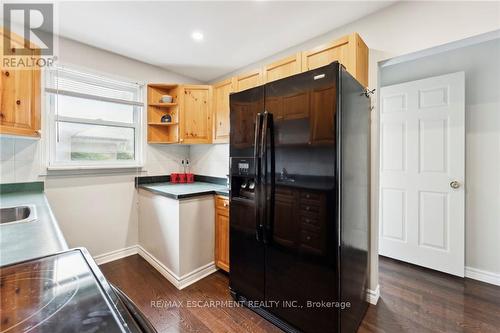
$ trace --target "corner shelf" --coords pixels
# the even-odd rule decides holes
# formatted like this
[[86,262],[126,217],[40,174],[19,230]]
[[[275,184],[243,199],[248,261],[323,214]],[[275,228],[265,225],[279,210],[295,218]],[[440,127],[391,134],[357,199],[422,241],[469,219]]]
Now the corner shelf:
[[[179,142],[179,128],[178,124],[179,118],[179,107],[177,102],[180,88],[178,84],[166,83],[151,83],[147,85],[147,139],[149,144],[170,144]],[[173,100],[171,103],[164,103],[160,102],[163,95],[168,95],[172,96]],[[171,115],[172,121],[170,122],[161,122],[161,118],[167,114]]]
[[178,125],[178,123],[170,122],[149,122],[148,125],[151,126],[173,126]]
[[167,108],[177,106],[177,103],[149,103],[148,106],[153,107]]

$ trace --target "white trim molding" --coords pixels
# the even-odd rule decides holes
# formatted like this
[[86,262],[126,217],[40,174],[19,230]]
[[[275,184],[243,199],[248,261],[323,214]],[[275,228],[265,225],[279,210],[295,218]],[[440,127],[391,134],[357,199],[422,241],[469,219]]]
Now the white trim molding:
[[380,295],[380,285],[376,285],[378,286],[374,289],[376,290],[367,289],[366,292],[366,301],[373,305],[376,305],[379,299]]
[[500,274],[482,270],[475,268],[466,266],[465,269],[465,277],[487,283],[495,285],[500,286]]
[[139,245],[136,245],[113,251],[92,257],[98,265],[104,264],[136,254],[138,254],[150,264],[171,283],[178,289],[180,290],[217,271],[214,261],[208,264],[198,268],[180,277],[175,274],[141,246]]
[[208,264],[200,267],[182,276],[178,276],[175,274],[150,253],[143,248],[143,247],[139,245],[137,246],[138,254],[142,257],[170,282],[178,289],[180,290],[192,284],[213,273],[217,271],[214,261]]
[[116,250],[95,256],[93,257],[96,263],[99,265],[103,264],[123,258],[133,255],[138,253],[137,244],[132,246],[121,249]]

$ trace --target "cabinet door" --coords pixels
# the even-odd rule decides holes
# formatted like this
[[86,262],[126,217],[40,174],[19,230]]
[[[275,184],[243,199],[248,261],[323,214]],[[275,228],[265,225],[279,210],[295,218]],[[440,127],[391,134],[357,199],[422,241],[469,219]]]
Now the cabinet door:
[[262,84],[262,73],[261,69],[257,69],[255,70],[250,72],[236,77],[236,91],[240,91],[252,88],[258,86]]
[[233,77],[224,81],[218,83],[213,86],[213,103],[214,125],[214,142],[220,143],[225,142],[229,142],[229,132],[230,128],[229,123],[229,114],[230,110],[229,101],[229,94],[234,91],[235,81]]
[[[2,68],[0,75],[0,133],[7,134],[29,136],[39,136],[38,130],[40,129],[40,70],[36,68],[14,69],[6,68]],[[12,41],[10,44],[18,47],[24,47],[19,41]],[[34,49],[31,57],[37,57],[36,52]],[[3,39],[3,34],[0,39]]]
[[330,64],[331,62],[338,61],[348,68],[349,52],[349,36],[346,36],[338,40],[327,44],[322,45],[310,50],[302,52],[302,72],[310,70]]
[[310,50],[302,52],[302,72],[306,71],[326,65],[334,61],[339,61],[353,77],[357,79],[364,87],[368,87],[368,47],[357,33],[352,33],[333,42],[319,46]]
[[215,260],[216,266],[228,272],[229,272],[229,215],[227,209],[216,209],[215,226]]
[[212,135],[212,120],[210,104],[211,87],[202,85],[198,86],[192,85],[194,86],[184,86],[184,91],[182,105],[180,112],[180,131],[181,137],[180,142],[185,144],[194,143],[211,143]]
[[301,72],[301,54],[300,52],[293,55],[285,58],[268,65],[264,69],[264,83],[270,82],[290,76]]

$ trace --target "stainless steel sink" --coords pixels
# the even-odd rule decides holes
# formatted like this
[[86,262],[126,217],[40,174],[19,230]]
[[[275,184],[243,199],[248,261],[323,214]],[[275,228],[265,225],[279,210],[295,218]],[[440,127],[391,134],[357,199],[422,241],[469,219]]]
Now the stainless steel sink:
[[23,205],[19,206],[9,207],[0,208],[0,224],[16,223],[23,222],[30,222],[36,220],[36,211],[34,205]]

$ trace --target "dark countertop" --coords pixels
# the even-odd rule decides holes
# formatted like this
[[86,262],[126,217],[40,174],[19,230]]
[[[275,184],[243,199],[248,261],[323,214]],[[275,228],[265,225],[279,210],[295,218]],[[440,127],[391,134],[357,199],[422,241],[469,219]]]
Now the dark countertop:
[[35,205],[37,219],[33,221],[3,224],[0,225],[0,266],[1,266],[63,251],[68,249],[67,244],[60,230],[56,220],[51,210],[47,200],[42,190],[35,190],[31,189],[18,192],[0,193],[0,205],[2,208],[22,205]]
[[224,185],[197,181],[193,183],[187,183],[177,184],[165,182],[158,183],[142,184],[138,185],[138,188],[142,189],[177,200],[212,194],[227,196],[229,195],[229,189]]

